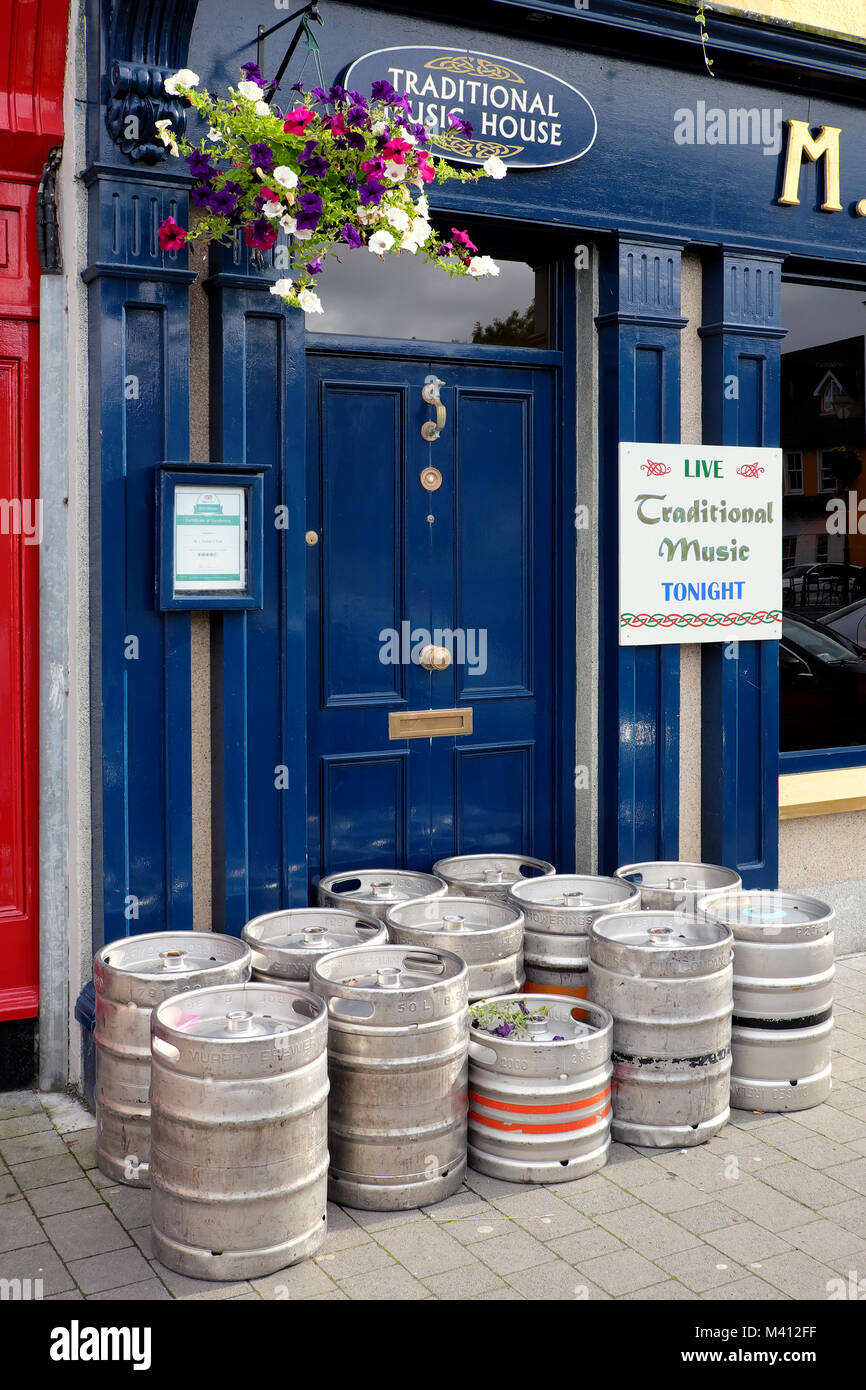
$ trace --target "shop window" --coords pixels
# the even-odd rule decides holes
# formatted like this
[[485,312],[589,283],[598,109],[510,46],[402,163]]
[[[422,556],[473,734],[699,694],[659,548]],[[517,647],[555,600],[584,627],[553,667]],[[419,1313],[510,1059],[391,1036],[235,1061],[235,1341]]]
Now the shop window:
[[784,283],[781,320],[788,331],[782,345],[781,398],[781,444],[783,452],[783,631],[780,646],[780,742],[783,772],[866,763],[866,411],[864,407],[864,354],[866,350],[866,289]]
[[548,348],[547,268],[538,271],[525,262],[498,258],[499,276],[481,279],[451,278],[412,255],[389,256],[385,266],[373,255],[347,251],[340,261],[330,260],[320,288],[324,314],[307,316],[306,326],[309,332],[407,340],[424,340],[509,347]]

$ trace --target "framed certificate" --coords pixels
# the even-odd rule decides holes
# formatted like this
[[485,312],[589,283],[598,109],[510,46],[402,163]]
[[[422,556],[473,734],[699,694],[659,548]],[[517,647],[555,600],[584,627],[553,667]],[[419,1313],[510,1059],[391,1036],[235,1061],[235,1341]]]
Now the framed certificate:
[[209,468],[197,464],[193,467],[167,466],[159,471],[157,505],[158,535],[158,608],[163,609],[216,609],[257,608],[262,606],[262,472],[228,471],[221,466]]

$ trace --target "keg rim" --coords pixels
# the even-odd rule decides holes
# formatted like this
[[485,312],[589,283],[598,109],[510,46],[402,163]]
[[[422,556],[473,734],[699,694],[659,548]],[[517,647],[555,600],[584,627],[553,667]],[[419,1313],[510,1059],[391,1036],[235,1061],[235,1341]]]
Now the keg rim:
[[[688,912],[675,912],[669,909],[611,913],[597,918],[591,925],[590,938],[610,947],[645,952],[650,957],[667,952],[687,951],[691,954],[711,954],[720,948],[733,944],[733,934],[725,924]],[[646,940],[629,940],[615,934],[625,930],[630,922],[634,930],[642,927],[644,938],[654,929],[654,922],[660,927],[662,922],[697,928],[702,932],[712,928],[718,933],[713,939],[707,940],[700,937],[689,939],[673,935],[672,927],[670,940],[659,945]]]
[[[94,955],[94,966],[121,976],[136,977],[150,981],[168,978],[182,979],[194,974],[202,974],[236,964],[240,964],[251,954],[248,944],[240,938],[225,933],[199,932],[189,930],[136,934],[117,938],[99,948]],[[160,954],[179,950],[183,952],[191,946],[201,947],[215,940],[220,943],[220,950],[230,946],[224,959],[208,957],[206,962],[200,958],[187,969],[167,971],[161,968],[151,969],[136,968],[136,961],[128,965],[110,960],[110,954],[133,947],[138,948],[152,945],[155,949],[154,954],[158,959]],[[145,961],[151,961],[151,957],[146,956]]]
[[[298,983],[290,981],[270,983],[249,981],[228,985],[208,986],[167,998],[154,1008],[152,1015],[152,1032],[169,1040],[183,1039],[190,1042],[234,1045],[266,1044],[283,1035],[277,1031],[280,1023],[291,1022],[292,1028],[289,1036],[294,1037],[319,1024],[327,1017],[327,1009],[323,999]],[[295,1008],[291,1019],[274,1017],[274,1031],[265,1035],[240,1032],[233,1034],[224,1032],[211,1036],[201,1033],[193,1034],[169,1021],[167,1015],[174,1009],[189,1009],[200,1003],[229,994],[239,996],[218,1013],[212,1015],[214,1023],[233,1009],[241,1008],[251,991],[253,1000],[263,996],[278,997],[281,1004],[288,1005],[288,997],[314,1007],[315,1013],[306,1017],[303,1021]]]
[[[640,900],[640,889],[616,876],[573,874],[562,872],[540,878],[528,879],[517,885],[509,885],[508,896],[525,911],[527,907],[540,907],[552,913],[598,913],[600,909],[608,916],[613,911],[628,911],[633,902],[636,908]],[[563,903],[556,903],[529,897],[524,898],[526,888],[542,884],[551,885],[554,880],[613,886],[618,890],[625,889],[631,890],[620,904],[614,899],[588,901],[583,904],[570,906]]]
[[472,1002],[497,1006],[510,1003],[524,1002],[537,1008],[544,1005],[565,1009],[573,1019],[575,1011],[583,1011],[599,1016],[599,1025],[589,1024],[592,1031],[579,1037],[564,1038],[560,1043],[552,1039],[540,1041],[527,1037],[505,1037],[473,1029],[470,1021],[470,1041],[486,1045],[488,1041],[493,1045],[533,1047],[539,1046],[561,1048],[592,1041],[603,1040],[608,1034],[613,1035],[614,1019],[609,1010],[593,1001],[570,996],[551,994],[517,992],[512,994],[486,997]]
[[[339,916],[347,919],[345,923],[339,925],[349,932],[352,927],[368,929],[372,933],[380,936],[386,930],[381,920],[348,910],[335,907],[311,906],[303,908],[282,909],[269,913],[261,914],[245,923],[240,938],[253,948],[292,953],[321,950],[323,954],[329,951],[343,948],[333,946],[317,947],[315,943],[304,943],[275,945],[273,937],[260,933],[270,925],[276,926],[279,922],[290,925],[286,920],[294,917],[299,920],[306,916]],[[298,936],[306,928],[298,924]],[[358,940],[357,945],[368,944],[363,940]],[[332,922],[331,929],[340,930]],[[316,924],[311,922],[307,930]],[[288,937],[292,932],[285,932]]]
[[[441,878],[450,886],[462,883],[471,883],[480,887],[487,886],[483,879],[454,875],[450,866],[462,864],[475,865],[479,866],[484,863],[508,861],[520,865],[527,865],[543,870],[540,874],[520,875],[517,881],[533,882],[542,877],[549,877],[556,872],[554,865],[548,861],[531,856],[508,852],[498,853],[491,852],[487,853],[448,856],[437,861],[432,865],[432,874]],[[494,884],[490,887],[506,887],[506,884],[498,885]]]
[[[473,923],[464,929],[467,933],[477,937],[513,929],[523,926],[523,912],[508,901],[467,896],[449,896],[445,898],[419,898],[404,900],[389,907],[384,919],[387,926],[404,931],[416,931],[436,935],[452,935],[442,924],[441,916],[451,913],[462,916],[461,906],[466,913],[476,912],[483,906],[492,911],[512,914],[510,920],[494,923]],[[426,907],[440,912],[440,919],[436,921],[407,923],[398,920],[399,914],[408,909]]]
[[[328,997],[339,997],[365,999],[372,994],[377,998],[423,990],[428,990],[436,986],[451,986],[463,978],[468,979],[469,968],[466,962],[454,952],[438,947],[408,945],[397,943],[384,943],[380,946],[362,947],[355,946],[326,953],[314,961],[310,974],[311,986],[314,979],[331,992]],[[347,957],[356,957],[359,953],[368,960],[370,973],[382,968],[392,968],[391,960],[404,960],[407,955],[415,957],[425,955],[442,959],[446,969],[424,981],[401,984],[396,991],[384,990],[376,984],[358,985],[331,978],[326,969],[338,969],[341,961],[348,965]],[[380,955],[386,957],[383,963],[380,959]],[[375,951],[376,959],[371,959]]]
[[[449,889],[445,880],[433,874],[422,871],[387,866],[382,868],[352,869],[324,876],[315,881],[315,888],[321,904],[321,894],[328,894],[336,906],[342,901],[348,902],[393,903],[407,900],[400,898],[377,898],[369,890],[375,881],[385,881],[390,877],[413,878],[431,886],[428,893],[413,893],[413,898],[422,897],[445,896]],[[341,892],[337,891],[335,884],[358,879],[358,887]]]
[[[738,891],[742,886],[741,876],[734,870],[727,866],[705,862],[656,860],[658,861],[642,861],[618,866],[614,873],[615,877],[634,884],[639,890],[644,888],[653,891],[685,892],[689,893],[700,892],[706,895],[717,892],[730,891]],[[685,873],[671,874],[670,877],[685,877],[688,881],[683,889],[670,888],[666,883],[645,882],[642,878],[636,885],[629,875],[642,872],[647,869],[665,869],[686,871]],[[688,882],[690,870],[699,871],[711,871],[718,874],[730,876],[730,881],[719,885],[714,889],[705,883],[697,884]]]
[[[814,930],[812,939],[820,939],[834,931],[835,911],[829,904],[808,895],[763,889],[753,890],[743,889],[734,891],[718,890],[704,895],[696,904],[696,911],[729,927],[736,939],[765,941],[769,936],[780,942],[786,941],[793,930],[807,927]],[[780,904],[797,903],[816,910],[811,916],[777,923],[760,921],[744,922],[733,915],[720,915],[723,909],[734,900],[746,900],[755,898],[770,899]]]

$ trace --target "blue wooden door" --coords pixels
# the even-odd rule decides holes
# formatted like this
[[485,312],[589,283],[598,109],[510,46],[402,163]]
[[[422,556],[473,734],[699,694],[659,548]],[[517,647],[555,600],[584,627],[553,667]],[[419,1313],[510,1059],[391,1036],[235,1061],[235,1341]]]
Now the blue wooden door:
[[[513,850],[551,859],[554,845],[555,690],[555,369],[530,351],[511,351],[507,361],[485,360],[479,352],[437,359],[413,344],[408,354],[313,350],[308,353],[308,527],[318,540],[308,548],[308,637],[309,853],[311,877],[354,867],[399,865],[425,870],[438,858],[456,853]],[[468,707],[474,712],[471,736],[389,739],[389,713]],[[425,442],[420,427],[436,413],[420,394],[428,376],[438,377],[447,419],[438,440]],[[449,648],[453,662],[444,670],[425,670],[417,658],[424,641]],[[427,491],[421,481],[434,468],[442,485]]]

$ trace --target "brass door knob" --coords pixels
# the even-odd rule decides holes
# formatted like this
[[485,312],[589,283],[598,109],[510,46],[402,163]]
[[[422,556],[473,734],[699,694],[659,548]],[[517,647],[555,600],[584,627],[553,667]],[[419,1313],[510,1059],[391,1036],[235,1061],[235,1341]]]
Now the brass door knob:
[[428,670],[445,670],[451,663],[451,654],[446,647],[431,645],[426,645],[419,654],[419,661],[422,667]]

